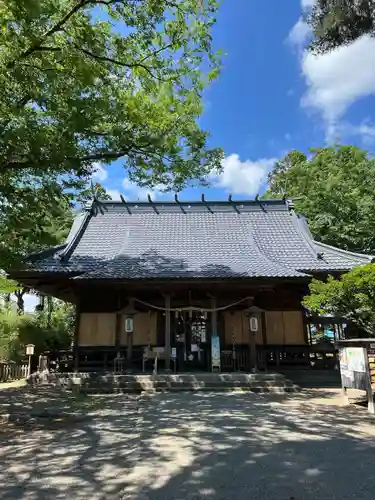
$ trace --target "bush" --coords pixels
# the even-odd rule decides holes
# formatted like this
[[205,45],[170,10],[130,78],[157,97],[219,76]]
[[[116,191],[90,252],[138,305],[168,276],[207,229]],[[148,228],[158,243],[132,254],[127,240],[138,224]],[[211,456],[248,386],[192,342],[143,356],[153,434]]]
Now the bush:
[[44,311],[34,314],[20,314],[10,309],[6,308],[0,311],[0,360],[5,361],[13,360],[17,361],[25,357],[25,344],[34,344],[35,348],[34,352],[37,356],[45,351],[50,351],[69,350],[72,346],[74,331],[74,308],[66,304],[59,304],[50,314]]

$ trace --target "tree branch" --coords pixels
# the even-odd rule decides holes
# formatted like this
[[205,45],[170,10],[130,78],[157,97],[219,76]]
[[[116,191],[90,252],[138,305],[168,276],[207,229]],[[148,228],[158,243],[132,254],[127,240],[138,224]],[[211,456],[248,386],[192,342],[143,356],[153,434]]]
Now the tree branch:
[[154,56],[167,49],[172,47],[175,43],[175,42],[173,39],[170,43],[152,52],[140,60],[139,63],[142,63],[149,58]]
[[38,39],[26,50],[20,54],[19,58],[14,60],[7,65],[8,69],[9,68],[13,67],[16,63],[18,59],[22,59],[26,58],[30,55],[36,51],[45,50],[51,50],[51,48],[44,49],[42,45],[50,36],[60,31],[73,15],[84,7],[88,5],[95,5],[102,4],[108,6],[112,4],[117,3],[123,2],[123,0],[79,0],[77,4],[69,11],[65,15],[62,19],[55,24]]
[[[95,3],[88,0],[80,0],[69,12],[46,32],[27,49],[27,50],[20,54],[19,59],[22,59],[26,58],[34,52],[40,50],[43,43],[53,34],[59,31],[68,21],[72,16],[82,8],[89,3]],[[8,68],[14,66],[17,61],[17,59],[8,64]]]
[[156,75],[145,65],[140,62],[131,63],[127,63],[105,56],[98,55],[91,52],[83,48],[76,44],[72,44],[76,49],[82,52],[86,55],[92,58],[97,60],[111,63],[120,66],[124,67],[129,68],[141,67],[151,75],[151,77],[160,81],[164,82],[171,81],[169,80],[163,79]]

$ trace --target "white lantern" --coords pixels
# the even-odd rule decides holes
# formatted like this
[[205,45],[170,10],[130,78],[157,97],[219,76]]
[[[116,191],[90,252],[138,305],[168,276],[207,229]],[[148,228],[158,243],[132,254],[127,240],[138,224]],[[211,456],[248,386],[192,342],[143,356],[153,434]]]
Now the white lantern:
[[27,346],[26,344],[26,355],[28,356],[32,356],[34,353],[34,347],[36,347],[32,344],[28,344]]
[[249,321],[250,331],[254,332],[255,333],[257,332],[259,327],[258,322],[258,321],[257,317],[253,316],[250,316]]
[[133,318],[131,317],[127,317],[125,320],[125,331],[126,333],[130,333],[133,332]]

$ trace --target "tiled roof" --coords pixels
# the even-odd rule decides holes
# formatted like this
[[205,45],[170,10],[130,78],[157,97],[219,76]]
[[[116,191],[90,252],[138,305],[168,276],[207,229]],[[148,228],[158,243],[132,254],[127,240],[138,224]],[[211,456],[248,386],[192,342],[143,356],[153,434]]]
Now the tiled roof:
[[104,202],[104,212],[80,217],[71,230],[67,244],[62,251],[45,254],[33,264],[38,270],[55,272],[68,271],[77,272],[77,278],[114,278],[131,279],[154,278],[244,278],[283,277],[298,278],[317,271],[331,272],[348,270],[356,265],[371,262],[371,257],[342,251],[313,241],[304,221],[290,210],[287,203],[281,200],[253,202],[134,203]]

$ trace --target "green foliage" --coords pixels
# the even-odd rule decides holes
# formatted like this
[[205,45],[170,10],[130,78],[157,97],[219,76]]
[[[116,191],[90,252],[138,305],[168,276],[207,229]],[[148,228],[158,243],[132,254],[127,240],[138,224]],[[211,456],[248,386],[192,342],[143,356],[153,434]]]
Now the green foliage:
[[298,197],[295,201],[296,210],[307,217],[310,229],[314,237],[322,242],[348,250],[369,253],[375,252],[375,160],[365,151],[353,146],[337,146],[333,147],[312,150],[309,158],[304,154],[297,151],[292,151],[282,160],[276,163],[275,167],[269,176],[269,189],[263,197],[280,197],[285,194],[289,197]]
[[96,200],[104,201],[105,200],[111,200],[111,196],[110,196],[102,185],[98,183],[94,184],[92,183],[80,192],[77,198],[77,202],[82,206],[85,206],[86,203],[90,203]]
[[375,336],[375,264],[369,264],[367,265],[358,267],[345,274],[339,280],[330,276],[326,282],[317,280],[313,280],[310,285],[310,295],[306,296],[303,301],[303,305],[311,311],[315,313],[324,315],[331,314],[343,317],[351,321],[361,330],[370,336]]
[[127,170],[130,180],[144,186],[164,185],[166,189],[180,190],[193,179],[202,182],[211,169],[220,167],[221,150],[206,148],[207,133],[201,130],[197,121],[202,111],[202,91],[216,77],[220,67],[221,53],[213,53],[211,31],[218,5],[216,0],[42,0],[3,0],[0,5],[1,44],[0,65],[0,268],[11,260],[19,238],[19,253],[52,244],[55,239],[56,220],[63,218],[73,194],[83,188],[93,172],[93,162],[99,161],[105,164],[118,159]]
[[70,200],[58,183],[47,179],[47,175],[39,178],[39,185],[36,178],[30,179],[27,175],[19,174],[20,181],[15,179],[8,182],[0,173],[0,269],[7,269],[12,266],[19,265],[19,260],[26,254],[59,244],[68,234],[73,219]]
[[315,37],[309,49],[317,53],[325,53],[335,49],[340,46],[348,44],[366,34],[371,36],[375,36],[375,0],[316,0],[315,4],[310,15],[307,20],[313,31]]
[[18,290],[19,290],[19,288],[16,282],[7,278],[6,276],[0,274],[0,296],[5,295],[7,295],[13,293]]
[[43,351],[71,350],[74,332],[74,307],[68,304],[61,303],[50,313],[47,311],[42,311],[37,314],[28,316],[28,321],[23,322],[19,328],[18,341],[20,347],[20,351],[24,352],[23,346],[30,343],[35,345],[35,354],[39,355]]
[[55,301],[54,308],[51,313],[43,311],[37,314],[19,314],[10,308],[3,308],[0,312],[0,360],[12,360],[16,361],[25,357],[25,345],[30,343],[35,345],[35,355],[37,356],[44,351],[65,350],[71,349],[74,332],[74,327],[75,311],[73,306],[63,303],[59,301]]
[[5,361],[18,359],[18,351],[17,347],[18,341],[18,337],[21,326],[27,320],[26,316],[22,316],[18,314],[10,308],[5,308],[0,311],[0,362]]

